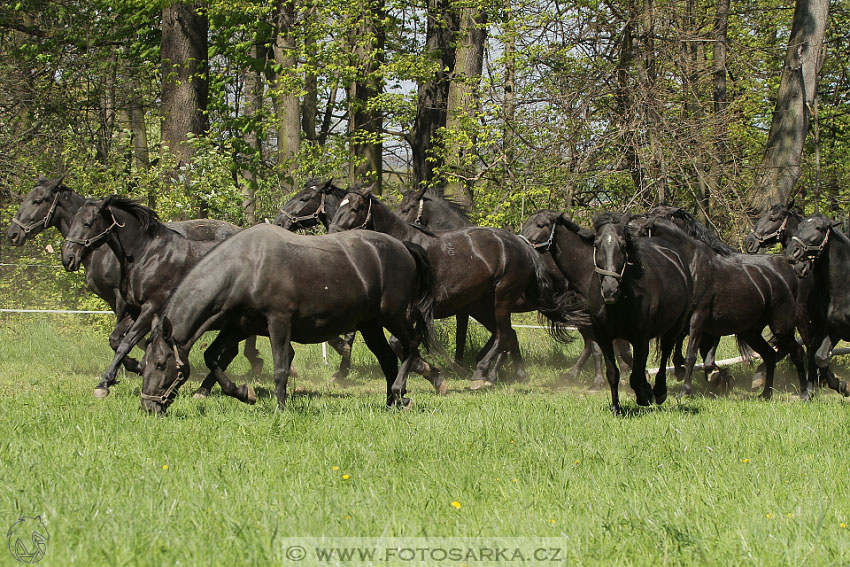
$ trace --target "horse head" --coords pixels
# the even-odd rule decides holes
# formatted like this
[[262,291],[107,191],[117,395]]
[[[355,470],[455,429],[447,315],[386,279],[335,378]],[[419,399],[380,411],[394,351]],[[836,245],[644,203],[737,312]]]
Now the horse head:
[[7,237],[13,246],[22,246],[28,237],[36,235],[49,226],[55,221],[55,212],[62,194],[63,190],[68,190],[62,183],[63,177],[53,180],[49,180],[43,176],[38,179],[34,188],[24,199],[7,232]]
[[594,229],[595,233],[594,248],[594,269],[600,280],[602,296],[606,304],[615,304],[621,295],[621,281],[624,275],[628,262],[628,241],[627,226],[632,216],[628,213],[606,213],[594,215]]
[[372,220],[372,203],[374,196],[368,190],[362,191],[350,191],[340,203],[339,207],[329,227],[330,233],[353,229],[367,229],[372,228],[371,224]]
[[781,242],[785,239],[789,219],[791,216],[791,207],[778,204],[770,207],[768,211],[758,219],[754,227],[745,239],[745,248],[748,253],[754,254],[767,247],[776,243]]
[[159,318],[155,316],[152,325],[152,331],[143,362],[143,381],[141,393],[141,405],[143,410],[157,414],[165,412],[172,402],[180,385],[188,379],[190,372],[188,353],[179,348],[173,337],[172,325],[168,317]]
[[785,252],[786,258],[794,269],[799,278],[803,278],[807,276],[813,267],[815,262],[820,258],[828,247],[832,230],[840,224],[821,215],[814,215],[802,221]]
[[333,179],[323,182],[317,179],[312,179],[307,181],[304,188],[286,202],[275,219],[274,224],[288,230],[296,230],[300,228],[309,228],[315,226],[322,221],[322,216],[327,215],[326,204],[327,195],[333,190]]

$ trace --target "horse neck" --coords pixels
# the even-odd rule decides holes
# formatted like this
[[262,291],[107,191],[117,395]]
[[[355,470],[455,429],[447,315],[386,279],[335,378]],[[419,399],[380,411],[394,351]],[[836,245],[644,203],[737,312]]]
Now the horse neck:
[[114,228],[107,237],[107,242],[124,269],[128,268],[127,264],[130,259],[136,260],[144,256],[154,247],[158,249],[164,246],[169,246],[169,252],[176,251],[172,247],[187,246],[188,241],[178,233],[169,229],[157,221],[151,221],[155,224],[148,231],[144,230],[139,220],[133,215],[120,209],[114,209],[113,214],[115,219],[123,226]]
[[72,221],[76,213],[85,201],[85,198],[72,190],[68,189],[59,195],[55,211],[49,225],[55,226],[64,238],[69,233]]
[[426,234],[412,228],[380,201],[374,197],[370,197],[371,201],[370,205],[372,218],[372,224],[375,231],[388,234],[400,240],[409,240],[417,242]]
[[327,230],[329,228],[330,222],[334,217],[338,209],[342,199],[334,190],[325,194],[325,212],[319,215],[319,220]]
[[850,241],[834,229],[829,229],[832,231],[826,252],[815,264],[814,270],[818,278],[828,285],[830,293],[833,298],[846,296],[847,281],[850,277]]
[[559,267],[577,293],[586,297],[589,277],[594,271],[593,258],[593,245],[585,240],[578,234],[566,227],[559,225],[556,229],[555,237],[550,251]]
[[429,228],[439,230],[448,230],[473,226],[471,222],[456,211],[452,207],[441,201],[427,200],[425,203],[423,212],[427,214],[427,222],[421,223]]
[[789,212],[787,218],[787,222],[784,233],[783,239],[781,242],[783,249],[787,248],[791,243],[793,237],[796,233],[801,220],[794,215]]

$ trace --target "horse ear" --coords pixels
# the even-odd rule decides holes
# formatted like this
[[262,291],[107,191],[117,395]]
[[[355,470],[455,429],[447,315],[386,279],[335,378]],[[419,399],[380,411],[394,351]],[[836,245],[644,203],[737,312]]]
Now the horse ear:
[[376,186],[377,186],[377,182],[373,182],[373,183],[365,187],[362,192],[364,196],[369,195],[371,195]]
[[427,187],[422,187],[414,193],[414,200],[418,201],[423,199],[421,198],[423,198],[426,191],[427,191]]
[[170,320],[167,316],[163,316],[160,322],[161,331],[163,339],[169,342],[172,340],[172,335],[173,329],[172,324]]
[[326,192],[332,189],[333,178],[330,178],[327,182],[322,185],[319,190],[321,192]]
[[54,180],[48,180],[42,177],[39,178],[39,185],[43,182],[41,180],[47,181],[46,188],[52,191],[56,190],[61,184],[65,176],[66,175],[62,175],[62,176]]

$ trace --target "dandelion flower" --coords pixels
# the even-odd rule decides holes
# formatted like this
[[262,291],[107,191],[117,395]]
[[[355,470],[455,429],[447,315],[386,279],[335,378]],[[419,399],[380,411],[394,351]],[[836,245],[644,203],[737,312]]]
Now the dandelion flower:
[[786,516],[788,518],[793,518],[794,514],[789,512]]
[[770,519],[773,518],[773,514],[767,513],[766,516],[766,518]]
[[343,480],[348,480],[350,479],[350,475],[348,474],[343,474],[342,477]]
[[843,522],[841,522],[840,525],[840,527],[846,529],[846,524]]
[[580,460],[576,460],[575,459],[574,464],[578,465],[580,462]]
[[162,470],[168,470],[168,466],[169,465],[166,464],[162,465]]
[[341,468],[339,466],[335,465],[331,467],[333,471],[337,471]]
[[452,501],[451,504],[454,508],[459,510],[462,506],[460,502],[458,501]]
[[741,462],[744,463],[749,463],[750,461],[750,459],[748,458],[745,458],[741,459]]

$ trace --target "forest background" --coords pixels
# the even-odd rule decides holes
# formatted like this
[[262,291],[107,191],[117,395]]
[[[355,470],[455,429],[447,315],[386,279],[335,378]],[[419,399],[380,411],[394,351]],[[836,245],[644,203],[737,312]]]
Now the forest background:
[[735,245],[749,228],[750,219],[769,203],[785,201],[844,220],[847,215],[850,134],[848,124],[850,25],[846,0],[609,0],[367,0],[355,2],[336,0],[236,0],[180,3],[144,0],[22,0],[0,4],[0,201],[6,223],[40,174],[64,178],[67,185],[83,195],[127,194],[143,200],[167,219],[210,216],[245,226],[273,218],[284,200],[311,177],[334,177],[336,185],[370,184],[390,202],[403,190],[427,186],[470,207],[477,223],[516,228],[534,209],[559,209],[585,223],[597,209],[642,209],[661,203],[678,204],[697,214]]

